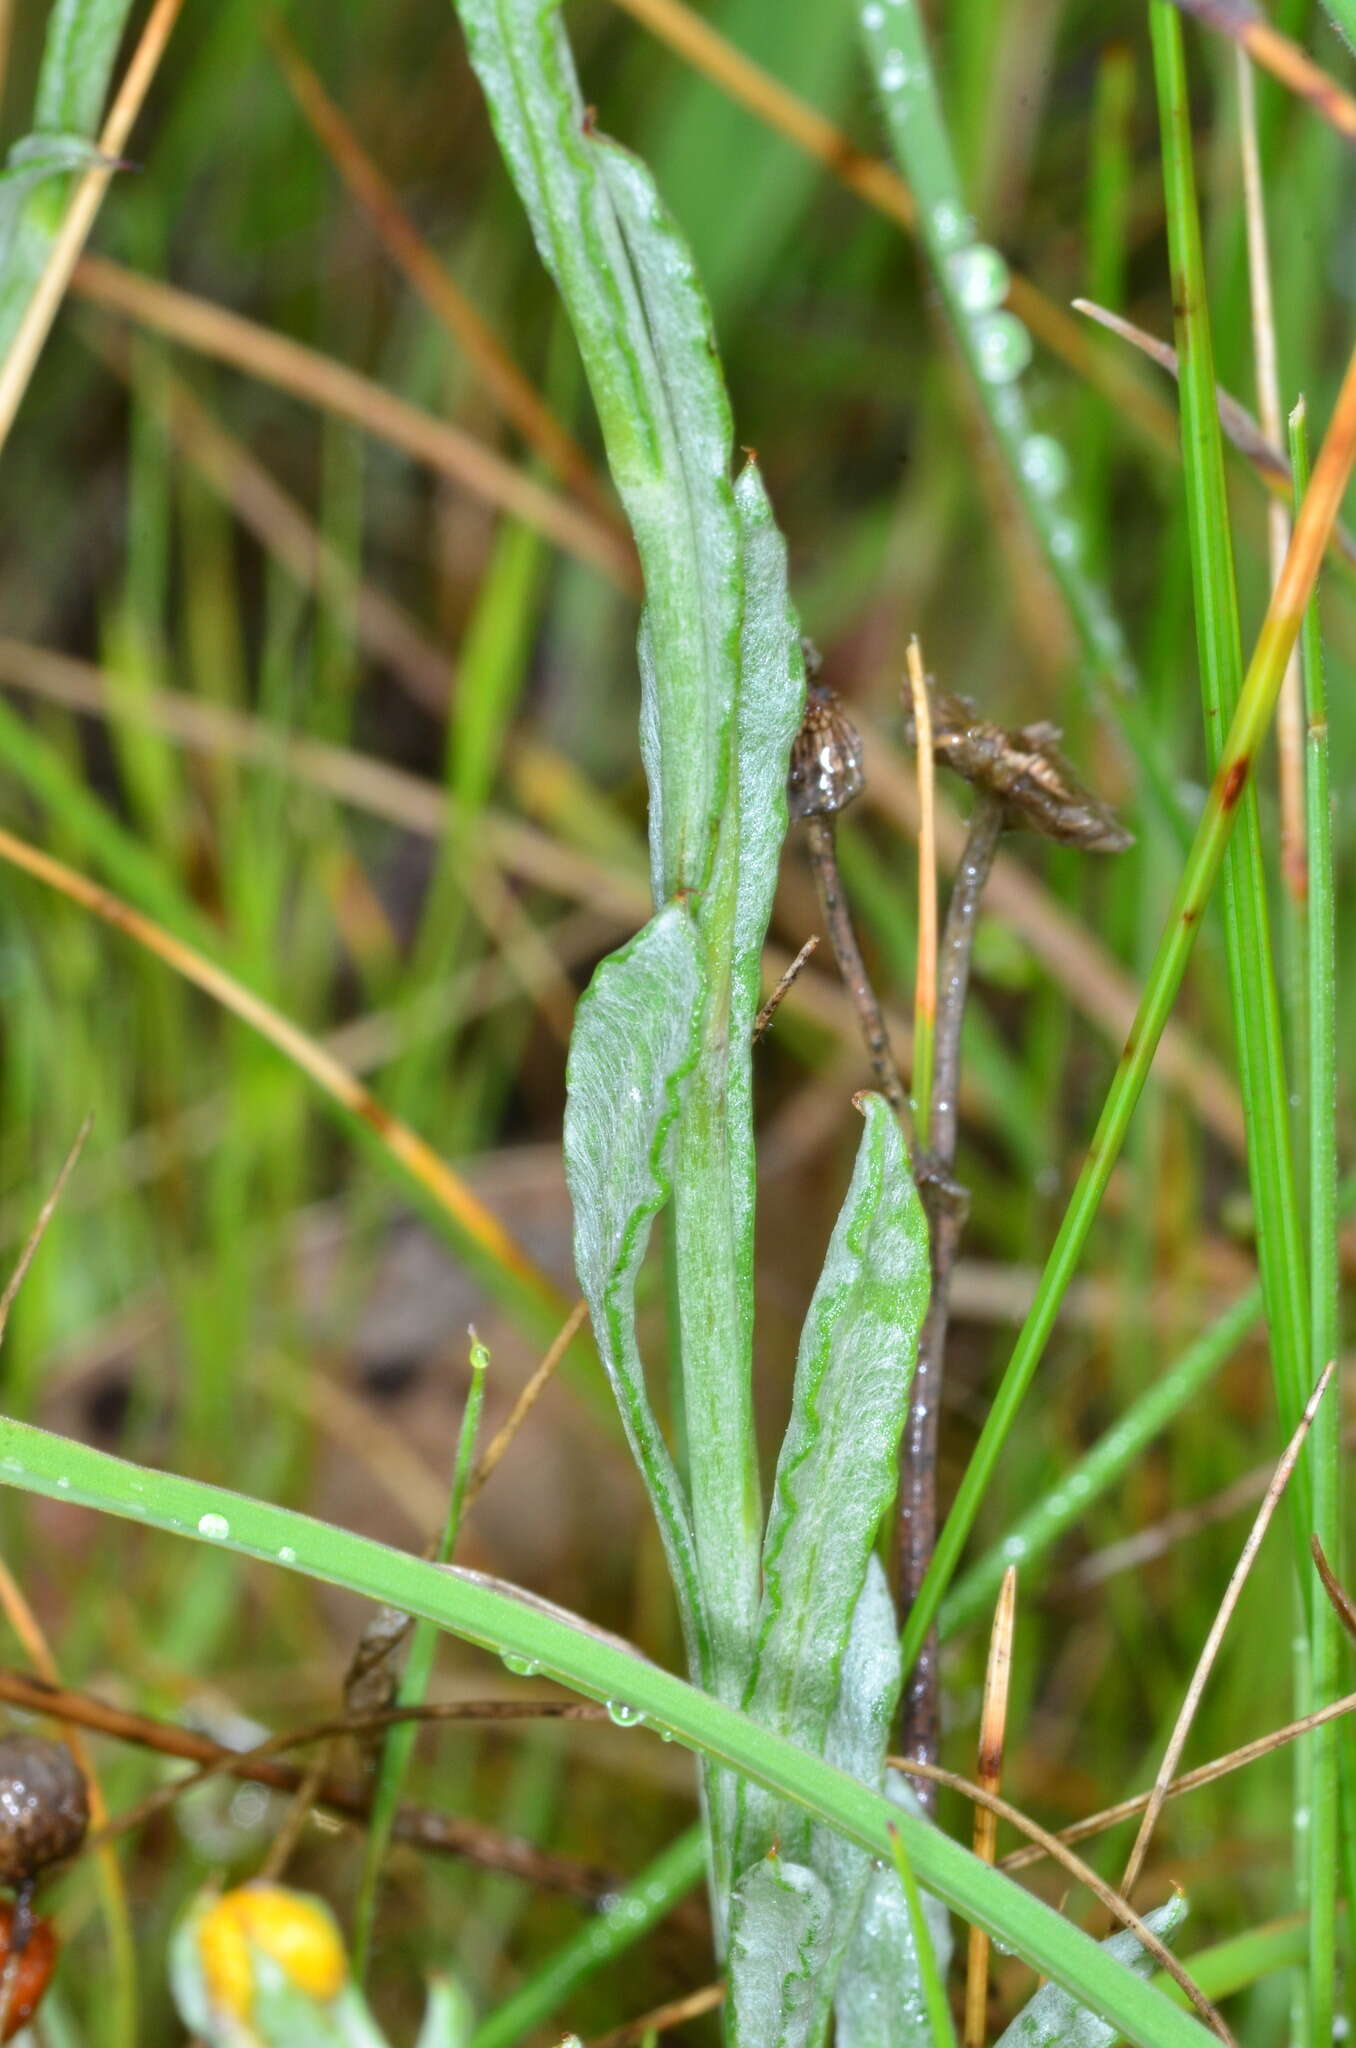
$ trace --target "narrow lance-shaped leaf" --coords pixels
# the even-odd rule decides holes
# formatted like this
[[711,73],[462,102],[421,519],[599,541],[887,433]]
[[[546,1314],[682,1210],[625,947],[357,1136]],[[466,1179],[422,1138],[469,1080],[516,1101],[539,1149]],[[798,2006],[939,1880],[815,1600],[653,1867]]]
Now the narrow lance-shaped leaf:
[[770,1853],[748,1870],[733,1891],[730,1920],[730,2041],[733,2048],[805,2048],[817,2011],[816,1988],[828,1956],[832,1914],[829,1892],[812,1870]]
[[[835,2048],[926,2048],[932,2038],[925,1987],[912,1918],[896,1870],[873,1868],[839,1979],[835,1999]],[[922,1894],[923,1916],[931,1938],[938,1975],[944,1980],[951,1956],[950,1916],[942,1903],[926,1892]],[[886,1794],[895,1805],[917,1818],[922,1814],[914,1792],[899,1772],[887,1772]]]
[[576,334],[602,425],[609,466],[630,518],[644,573],[658,745],[649,756],[661,788],[654,814],[663,829],[655,901],[703,885],[709,869],[728,765],[739,612],[738,549],[729,465],[732,439],[729,410],[711,342],[709,315],[687,251],[642,165],[593,133],[558,16],[558,0],[457,0],[472,60],[486,94],[503,153],[528,211],[541,255],[559,285]]
[[65,132],[90,137],[97,133],[113,67],[130,8],[130,0],[52,0],[35,100],[34,128],[51,133]]
[[[1055,1983],[1042,1986],[1015,2017],[1000,2038],[997,2048],[1110,2048],[1118,2036],[1115,2027],[1080,2004]],[[1104,1954],[1147,1980],[1157,1965],[1132,1931],[1122,1929],[1101,1944]],[[1185,1895],[1177,1893],[1160,1907],[1144,1916],[1145,1926],[1165,1943],[1171,1945],[1187,1916],[1188,1907]]]
[[[882,1097],[864,1096],[865,1127],[851,1181],[801,1335],[790,1418],[780,1455],[764,1551],[764,1580],[757,1657],[746,1705],[757,1721],[820,1753],[838,1692],[841,1662],[878,1528],[893,1495],[898,1447],[929,1289],[927,1227],[896,1119]],[[740,1833],[739,1863],[745,1867],[765,1847],[773,1816],[761,1796],[750,1793]]]
[[661,1530],[694,1668],[704,1670],[706,1658],[691,1528],[680,1483],[649,1400],[636,1336],[635,1286],[655,1215],[671,1195],[668,1155],[681,1084],[692,1063],[703,992],[701,968],[690,920],[680,905],[661,912],[630,944],[602,964],[578,1007],[567,1068],[564,1156],[575,1219],[575,1259],[600,1351]]

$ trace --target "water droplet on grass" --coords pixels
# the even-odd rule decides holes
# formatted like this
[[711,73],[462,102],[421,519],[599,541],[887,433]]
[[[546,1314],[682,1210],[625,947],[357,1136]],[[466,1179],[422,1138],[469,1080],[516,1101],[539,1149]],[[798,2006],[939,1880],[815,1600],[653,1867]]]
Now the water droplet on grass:
[[1032,350],[1031,336],[1019,319],[1006,311],[995,311],[978,322],[975,330],[980,372],[985,381],[994,384],[1006,384],[1017,378],[1030,362]]
[[971,238],[972,225],[960,208],[948,201],[937,203],[932,212],[931,221],[933,232],[940,246],[945,250],[958,248]]
[[885,19],[884,7],[878,4],[878,0],[871,0],[871,3],[863,8],[861,18],[863,26],[870,31],[878,30],[883,24]]
[[211,1540],[218,1541],[226,1539],[230,1534],[230,1526],[226,1517],[214,1512],[207,1512],[200,1517],[197,1526],[199,1534]]
[[1023,476],[1037,492],[1051,498],[1066,487],[1071,469],[1063,446],[1051,436],[1036,434],[1028,437],[1022,446],[1020,464]]
[[536,1659],[506,1652],[501,1659],[505,1667],[512,1674],[527,1677],[535,1677],[539,1672],[541,1667]]
[[280,1547],[277,1554],[278,1560],[281,1564],[289,1565],[296,1562],[296,1552],[291,1546],[285,1545]]
[[606,1701],[606,1711],[610,1720],[618,1727],[631,1727],[643,1725],[646,1717],[643,1710],[624,1701]]
[[955,253],[949,260],[948,266],[955,290],[965,310],[972,313],[988,313],[999,307],[1006,296],[1010,281],[1008,266],[998,251],[987,244],[977,243]]

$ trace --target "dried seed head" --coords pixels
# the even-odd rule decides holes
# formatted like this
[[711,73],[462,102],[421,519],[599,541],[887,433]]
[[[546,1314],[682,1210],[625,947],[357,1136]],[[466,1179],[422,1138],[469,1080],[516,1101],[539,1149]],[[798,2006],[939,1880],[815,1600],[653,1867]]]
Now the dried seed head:
[[817,683],[808,688],[805,718],[792,746],[788,784],[789,809],[794,818],[834,815],[858,797],[864,785],[861,739],[834,691]]
[[66,1745],[34,1737],[17,1735],[0,1739],[0,1883],[19,1888],[47,1866],[73,1855],[85,1837],[89,1818],[87,1788],[83,1774]]
[[[1032,829],[1056,840],[1089,851],[1116,852],[1128,848],[1134,840],[1104,804],[1085,788],[1058,746],[1060,731],[1047,721],[1008,731],[980,717],[968,700],[941,692],[929,683],[935,760],[1002,801],[1010,826]],[[917,744],[912,720],[906,700],[906,731],[910,744]]]

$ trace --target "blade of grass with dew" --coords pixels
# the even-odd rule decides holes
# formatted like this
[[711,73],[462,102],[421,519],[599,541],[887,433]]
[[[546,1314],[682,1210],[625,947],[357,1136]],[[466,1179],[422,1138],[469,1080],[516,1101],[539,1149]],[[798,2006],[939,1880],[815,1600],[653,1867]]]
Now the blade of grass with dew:
[[[1337,1177],[1336,962],[1335,888],[1324,659],[1316,598],[1307,608],[1300,641],[1305,701],[1306,765],[1305,815],[1308,886],[1309,1257],[1311,1333],[1310,1370],[1316,1377],[1339,1353],[1339,1193]],[[1338,1779],[1339,1729],[1330,1723],[1309,1737],[1309,2017],[1312,2048],[1327,2048],[1333,2037],[1341,1817]],[[1343,1528],[1341,1380],[1314,1420],[1306,1455],[1311,1479],[1312,1529],[1339,1574]],[[1338,1696],[1341,1679],[1341,1629],[1316,1574],[1305,1579],[1310,1609],[1310,1707],[1321,1708]],[[1290,418],[1290,451],[1297,496],[1308,486],[1309,456],[1305,412],[1301,403]]]
[[[415,1722],[396,1723],[387,1732],[376,1771],[355,1914],[352,1948],[355,1975],[360,1984],[366,1977],[370,1959],[378,1887],[417,1732]],[[473,1336],[469,1356],[470,1380],[456,1446],[447,1515],[432,1556],[435,1563],[447,1564],[453,1557],[472,1469],[490,1356],[484,1345]],[[436,1657],[439,1632],[431,1622],[421,1618],[412,1629],[403,1673],[396,1694],[397,1706],[422,1706]]]
[[1200,823],[1122,1055],[1032,1304],[967,1467],[901,1641],[906,1670],[919,1652],[974,1522],[1007,1435],[1031,1381],[1088,1237],[1193,949],[1196,931],[1227,850],[1238,805],[1271,718],[1282,680],[1356,454],[1356,351],[1349,361],[1334,415],[1295,527],[1284,570],[1271,598]]
[[1122,729],[1165,817],[1185,845],[1187,831],[1174,781],[1137,690],[1137,682],[1118,622],[1081,560],[1082,538],[1078,521],[1064,503],[1070,465],[1064,448],[1050,435],[1032,431],[1019,380],[1031,357],[1031,335],[1021,319],[1003,305],[1009,283],[1008,267],[998,252],[977,239],[953,157],[917,0],[888,5],[869,2],[858,10],[862,40],[895,152],[917,204],[919,230],[944,305],[1010,479],[1078,636],[1087,668],[1101,685],[1115,725]]
[[0,1473],[8,1485],[116,1515],[303,1574],[427,1618],[469,1643],[534,1664],[543,1675],[625,1712],[624,1726],[647,1726],[792,1800],[877,1858],[890,1856],[890,1826],[898,1827],[920,1883],[1106,2017],[1142,2048],[1205,2048],[1211,2034],[1105,1955],[1086,1934],[941,1833],[723,1703],[578,1624],[465,1576],[284,1508],[167,1472],[142,1467],[14,1420],[0,1422]]
[[[1101,2018],[1076,2004],[1061,1988],[1048,1984],[1037,1991],[998,2039],[997,2048],[1112,2048],[1116,2034]],[[1123,1930],[1109,1937],[1103,1947],[1125,1966],[1148,1978],[1152,1972],[1153,1960],[1133,1933]],[[1145,1916],[1145,1924],[1166,1943],[1171,1944],[1187,1916],[1187,1899],[1179,1891],[1160,1907]]]
[[638,1879],[622,1888],[611,1902],[531,1972],[527,1979],[476,2028],[469,2048],[512,2048],[548,2021],[583,1982],[620,1959],[703,1878],[706,1868],[705,1830],[699,1825],[689,1829],[657,1856]]

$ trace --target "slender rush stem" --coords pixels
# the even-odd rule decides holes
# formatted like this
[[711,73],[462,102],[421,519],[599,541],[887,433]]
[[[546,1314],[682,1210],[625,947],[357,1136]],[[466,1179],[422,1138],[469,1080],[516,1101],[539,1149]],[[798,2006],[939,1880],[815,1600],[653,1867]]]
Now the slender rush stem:
[[[929,1222],[933,1288],[919,1346],[902,1447],[897,1530],[896,1577],[898,1612],[908,1618],[931,1563],[937,1532],[936,1473],[939,1417],[949,1314],[949,1288],[966,1212],[966,1196],[952,1178],[957,1132],[957,1104],[961,1039],[979,905],[1003,829],[1002,801],[980,788],[976,794],[967,840],[953,883],[939,952],[937,1018],[929,1125],[932,1143],[920,1175],[920,1190]],[[931,1627],[906,1678],[900,1712],[900,1749],[912,1762],[935,1763],[938,1757],[940,1717],[937,1632]],[[926,1807],[935,1803],[935,1787],[920,1782],[918,1795]]]
[[837,859],[835,823],[831,815],[811,815],[805,819],[811,861],[822,903],[828,935],[838,968],[854,1007],[877,1086],[899,1118],[907,1138],[911,1136],[911,1120],[907,1095],[891,1048],[884,1015],[867,970],[844,893]]
[[1033,1376],[1090,1232],[1191,955],[1199,921],[1214,886],[1259,746],[1265,732],[1356,454],[1356,356],[1353,351],[1329,429],[1254,651],[1214,779],[1125,1049],[1032,1305],[974,1451],[926,1577],[905,1627],[902,1648],[907,1670],[923,1646],[991,1479],[999,1454]]

